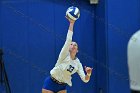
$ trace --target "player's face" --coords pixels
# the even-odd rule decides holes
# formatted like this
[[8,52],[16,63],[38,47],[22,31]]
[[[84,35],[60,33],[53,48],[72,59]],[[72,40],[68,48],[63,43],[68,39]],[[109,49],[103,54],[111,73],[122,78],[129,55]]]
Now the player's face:
[[78,51],[78,46],[76,42],[72,42],[70,46],[70,52],[77,53]]

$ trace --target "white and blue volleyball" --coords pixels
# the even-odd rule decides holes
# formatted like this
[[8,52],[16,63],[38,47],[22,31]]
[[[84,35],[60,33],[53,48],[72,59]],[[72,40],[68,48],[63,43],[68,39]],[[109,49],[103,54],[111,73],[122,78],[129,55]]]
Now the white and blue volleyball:
[[73,20],[77,20],[80,16],[80,11],[77,7],[71,6],[73,7],[69,7],[66,12],[66,16]]

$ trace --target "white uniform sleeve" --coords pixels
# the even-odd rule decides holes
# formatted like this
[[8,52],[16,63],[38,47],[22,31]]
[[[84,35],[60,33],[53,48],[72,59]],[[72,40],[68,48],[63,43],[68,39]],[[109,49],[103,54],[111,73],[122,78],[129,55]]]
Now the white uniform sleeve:
[[56,66],[63,62],[64,58],[65,59],[69,52],[69,47],[72,41],[73,32],[69,30],[67,34],[67,37],[64,45],[63,48],[62,48],[58,58],[57,62],[55,66]]
[[77,72],[79,75],[83,82],[87,83],[89,80],[85,80],[85,76],[86,76],[84,72],[82,64],[79,62],[79,67]]

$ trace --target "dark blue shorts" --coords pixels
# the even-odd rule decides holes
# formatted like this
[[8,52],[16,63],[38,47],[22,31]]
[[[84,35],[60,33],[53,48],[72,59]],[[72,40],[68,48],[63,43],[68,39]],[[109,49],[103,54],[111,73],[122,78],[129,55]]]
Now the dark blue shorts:
[[67,84],[57,84],[55,81],[54,82],[50,76],[46,78],[43,86],[43,89],[49,90],[57,93],[58,92],[62,90],[66,90],[66,88]]

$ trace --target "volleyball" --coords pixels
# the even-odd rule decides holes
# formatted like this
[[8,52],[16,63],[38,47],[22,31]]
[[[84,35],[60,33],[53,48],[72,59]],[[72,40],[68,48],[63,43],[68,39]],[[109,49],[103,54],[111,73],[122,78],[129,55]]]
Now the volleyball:
[[80,11],[77,7],[71,6],[73,7],[69,7],[66,12],[66,17],[67,17],[73,20],[77,20],[80,16]]

